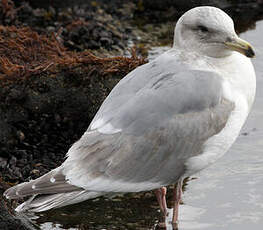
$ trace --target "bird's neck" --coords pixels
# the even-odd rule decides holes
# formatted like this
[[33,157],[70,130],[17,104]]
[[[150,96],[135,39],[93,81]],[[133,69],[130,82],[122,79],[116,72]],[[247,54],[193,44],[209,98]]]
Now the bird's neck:
[[246,98],[249,109],[250,110],[254,101],[256,89],[256,78],[254,68],[252,64],[250,59],[239,53],[234,51],[233,50],[231,55],[223,58],[214,58],[210,57],[202,58],[195,57],[196,68],[210,71],[214,71],[218,73],[222,78],[230,84],[231,88],[241,94]]

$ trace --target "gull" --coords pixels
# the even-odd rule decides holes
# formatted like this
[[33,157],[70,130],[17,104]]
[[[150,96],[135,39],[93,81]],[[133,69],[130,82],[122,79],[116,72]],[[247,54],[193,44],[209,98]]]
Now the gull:
[[113,196],[119,193],[137,192],[154,190],[161,210],[167,216],[166,193],[166,186],[175,185],[172,223],[177,223],[179,206],[182,194],[182,180],[196,173],[210,165],[225,154],[237,138],[242,127],[251,109],[254,100],[256,88],[256,79],[254,69],[250,59],[254,54],[252,46],[237,36],[232,19],[223,11],[214,7],[205,6],[193,8],[185,13],[178,21],[175,28],[174,43],[172,48],[152,61],[137,68],[125,76],[113,89],[101,106],[85,133],[67,152],[66,159],[62,165],[35,180],[19,184],[5,191],[4,195],[9,199],[15,199],[32,196],[16,208],[17,212],[27,211],[40,212],[80,202],[100,196]]

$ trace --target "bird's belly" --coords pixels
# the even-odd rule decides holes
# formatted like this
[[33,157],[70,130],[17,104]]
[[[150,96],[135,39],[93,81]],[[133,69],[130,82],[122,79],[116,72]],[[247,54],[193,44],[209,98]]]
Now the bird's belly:
[[186,177],[196,173],[212,164],[226,153],[231,146],[236,140],[243,125],[247,117],[249,110],[248,104],[245,96],[241,95],[237,95],[235,98],[235,109],[231,113],[227,122],[224,128],[217,134],[211,137],[205,142],[204,146],[203,151],[200,155],[192,157],[186,161],[185,165],[186,167],[186,171],[184,177]]

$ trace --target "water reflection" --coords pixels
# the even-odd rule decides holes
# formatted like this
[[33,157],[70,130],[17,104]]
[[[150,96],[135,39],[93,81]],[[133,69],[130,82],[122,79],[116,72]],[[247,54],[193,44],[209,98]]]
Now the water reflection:
[[181,229],[206,229],[212,227],[212,224],[206,223],[202,223],[197,221],[199,217],[205,213],[206,211],[205,209],[199,208],[194,207],[186,205],[181,205],[180,208],[179,218],[180,222],[178,223],[177,228],[173,225],[171,224],[172,218],[172,209],[169,209],[169,215],[165,222],[165,228],[166,230]]
[[102,228],[111,229],[136,229],[143,226],[146,229],[151,229],[158,221],[160,214],[158,210],[158,206],[153,193],[144,193],[142,194],[128,194],[124,196],[120,196],[113,199],[100,198],[57,210],[51,210],[45,213],[39,215],[39,217],[36,221],[44,230],[47,222],[51,222],[56,224],[60,223],[61,229],[67,229],[74,226],[77,229],[104,229]]

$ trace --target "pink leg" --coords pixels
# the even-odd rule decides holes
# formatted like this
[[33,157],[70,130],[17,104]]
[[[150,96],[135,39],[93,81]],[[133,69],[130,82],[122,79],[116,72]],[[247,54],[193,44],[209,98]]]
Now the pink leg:
[[174,198],[173,196],[174,201],[173,216],[172,220],[172,224],[177,224],[178,220],[179,208],[180,203],[182,194],[182,180],[178,181],[175,188],[174,189]]
[[159,204],[160,208],[164,215],[165,217],[167,214],[167,209],[166,198],[166,194],[167,190],[166,187],[162,187],[160,188],[155,190],[155,194],[157,198],[157,200]]

